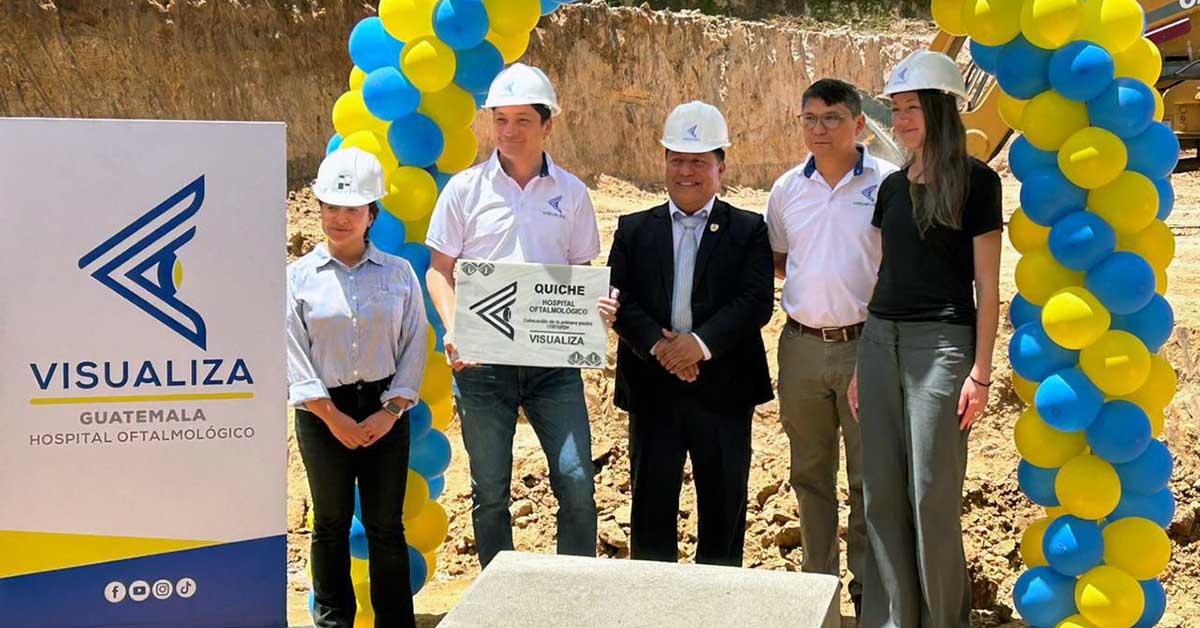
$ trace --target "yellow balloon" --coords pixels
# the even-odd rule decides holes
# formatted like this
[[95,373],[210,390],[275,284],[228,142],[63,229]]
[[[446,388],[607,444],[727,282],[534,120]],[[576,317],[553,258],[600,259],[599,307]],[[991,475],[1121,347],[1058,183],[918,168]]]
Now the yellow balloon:
[[472,128],[468,126],[447,130],[443,128],[446,140],[444,149],[436,164],[440,172],[456,173],[473,165],[476,159],[478,151],[478,141]]
[[435,359],[434,355],[427,360],[426,370],[419,394],[421,399],[439,399],[451,394],[452,386],[452,371],[444,359]]
[[354,65],[349,76],[349,87],[351,91],[357,90],[361,90],[367,76],[366,72]]
[[473,96],[452,82],[449,86],[437,92],[421,94],[421,103],[417,111],[431,118],[443,129],[451,129],[471,126],[476,114],[477,106]]
[[430,408],[433,418],[433,428],[444,432],[452,421],[454,416],[453,403],[453,398],[448,395],[438,400],[430,401],[426,401]]
[[1093,189],[1101,187],[1113,181],[1125,170],[1128,160],[1128,154],[1124,141],[1113,133],[1098,127],[1087,127],[1069,137],[1058,152],[1058,165],[1067,179],[1079,187],[1086,189]]
[[433,12],[439,0],[382,0],[379,5],[378,14],[386,31],[399,41],[408,42],[424,36],[433,35]]
[[352,558],[350,570],[351,575],[351,579],[357,590],[358,584],[367,582],[369,578],[369,561],[365,559]]
[[405,525],[407,543],[422,553],[434,551],[445,540],[448,530],[449,523],[447,515],[443,507],[435,501],[429,501],[421,510],[418,515],[408,520]]
[[1120,397],[1135,403],[1149,414],[1153,412],[1162,412],[1170,403],[1174,397],[1177,386],[1177,376],[1174,369],[1166,359],[1158,354],[1150,357],[1150,368],[1149,375],[1144,384],[1133,393]]
[[1099,628],[1097,625],[1089,621],[1082,614],[1077,614],[1063,620],[1054,627],[1057,628]]
[[503,59],[506,64],[512,63],[519,59],[525,53],[528,48],[530,40],[528,32],[509,35],[490,30],[485,39],[490,42],[501,52]]
[[1105,219],[1118,235],[1136,233],[1148,227],[1156,218],[1158,207],[1158,190],[1151,181],[1141,174],[1131,171],[1124,171],[1110,183],[1088,192],[1088,209]]
[[1142,230],[1132,234],[1122,234],[1117,241],[1117,250],[1132,252],[1142,257],[1156,270],[1165,269],[1169,266],[1175,254],[1176,244],[1174,235],[1170,228],[1161,220],[1154,220],[1149,226]]
[[1022,254],[1027,254],[1035,250],[1048,247],[1048,240],[1051,228],[1039,225],[1028,218],[1022,208],[1018,207],[1011,216],[1009,224],[1009,239],[1015,249]]
[[1065,508],[1061,506],[1055,507],[1047,507],[1043,508],[1046,516],[1052,520],[1069,513]]
[[1026,404],[1030,405],[1034,403],[1035,395],[1038,383],[1026,380],[1014,372],[1012,375],[1012,387],[1020,399]]
[[1152,429],[1152,437],[1156,439],[1160,438],[1162,436],[1165,425],[1165,416],[1162,410],[1147,411],[1147,413]]
[[433,176],[423,169],[409,166],[402,166],[394,170],[387,178],[387,195],[380,201],[383,208],[403,222],[421,220],[432,212],[438,196],[437,184]]
[[[1093,344],[1107,332],[1111,324],[1111,314],[1091,292],[1082,287],[1069,287],[1053,295],[1043,307],[1041,320],[1046,333],[1056,344],[1072,350],[1080,350]],[[1043,467],[1056,467],[1061,465],[1045,465],[1034,463]]]
[[1165,106],[1162,93],[1155,89],[1150,89],[1155,102],[1155,111],[1153,119],[1158,122],[1162,122],[1165,114]]
[[1082,24],[1075,37],[1076,40],[1084,40],[1099,44],[1112,54],[1123,52],[1141,37],[1144,25],[1144,12],[1137,0],[1088,0],[1085,4]]
[[407,476],[406,490],[402,514],[403,520],[408,521],[419,515],[426,505],[431,503],[428,485],[422,476],[412,469],[408,469]]
[[964,5],[964,0],[932,0],[931,7],[932,14],[936,24],[943,31],[955,36],[967,36],[967,28],[963,21]]
[[424,244],[432,213],[423,219],[406,223],[406,242]]
[[1044,555],[1043,548],[1043,539],[1045,531],[1054,518],[1046,517],[1033,522],[1027,527],[1022,536],[1019,549],[1022,560],[1026,567],[1030,569],[1041,566],[1048,566],[1048,562]]
[[1022,9],[1020,21],[1021,31],[1025,38],[1036,46],[1049,50],[1057,49],[1068,43],[1078,28],[1083,18],[1083,0],[1027,0]]
[[1070,514],[1083,519],[1099,520],[1109,515],[1117,506],[1121,492],[1119,479],[1115,470],[1109,463],[1094,455],[1084,453],[1068,461],[1060,468],[1055,481],[1055,491],[1062,507]]
[[456,57],[454,51],[435,36],[425,36],[409,41],[403,48],[400,59],[400,66],[406,78],[423,93],[439,92],[451,84],[456,70]]
[[1011,128],[1018,132],[1022,132],[1022,119],[1024,111],[1029,101],[1017,99],[996,87],[998,112],[1003,122]]
[[1143,518],[1131,517],[1117,520],[1108,524],[1103,530],[1105,564],[1118,568],[1138,580],[1146,580],[1158,577],[1168,564],[1171,554],[1171,544],[1165,530],[1152,521]]
[[358,148],[375,156],[379,161],[385,172],[396,169],[399,164],[385,137],[376,131],[370,130],[360,130],[345,137],[338,149]]
[[436,351],[436,347],[438,338],[435,330],[431,324],[427,324],[426,328],[427,334],[427,356],[432,356]]
[[1160,295],[1165,296],[1168,286],[1168,277],[1166,269],[1154,269],[1156,282],[1156,292]]
[[426,562],[427,568],[426,583],[432,580],[435,574],[438,565],[437,556],[435,551],[422,554],[422,555]]
[[1133,44],[1123,51],[1113,56],[1115,67],[1115,78],[1127,77],[1135,79],[1153,88],[1161,75],[1163,61],[1161,52],[1157,45],[1145,37],[1140,37]]
[[[375,618],[373,608],[364,608],[361,600],[359,600],[358,609],[356,612],[353,628],[375,628]],[[366,598],[369,606],[369,587],[366,594]]]
[[1084,617],[1100,628],[1122,628],[1134,625],[1142,615],[1145,603],[1144,594],[1137,580],[1115,567],[1104,565],[1094,568],[1082,575],[1076,584],[1075,593],[1076,606]]
[[1040,248],[1029,252],[1021,257],[1016,266],[1015,277],[1017,288],[1024,298],[1035,305],[1042,306],[1057,292],[1069,287],[1082,285],[1084,274],[1064,267],[1055,260],[1048,249]]
[[1145,345],[1134,335],[1121,330],[1110,330],[1102,335],[1097,341],[1081,351],[1079,361],[1080,367],[1092,382],[1105,394],[1113,397],[1132,394],[1145,384],[1150,374],[1151,364],[1150,355]]
[[489,27],[496,32],[508,36],[526,35],[536,27],[541,15],[541,5],[539,0],[482,0],[489,20]]
[[357,131],[364,130],[370,130],[385,133],[388,123],[373,116],[366,107],[361,91],[354,90],[345,93],[337,99],[333,107],[332,116],[333,125],[338,134],[345,138]]
[[1021,119],[1021,128],[1028,141],[1035,147],[1045,151],[1058,151],[1068,138],[1077,132],[1089,126],[1089,119],[1085,103],[1068,100],[1056,91],[1047,90],[1031,99],[1025,107]]
[[989,46],[998,46],[1006,44],[1015,38],[1020,31],[1021,0],[965,0],[963,7],[963,23],[966,27],[968,36],[980,43]]
[[1062,432],[1046,424],[1033,406],[1029,406],[1020,415],[1015,425],[1014,434],[1017,449],[1021,456],[1035,466],[1046,468],[1057,468],[1084,452],[1087,445],[1085,432]]

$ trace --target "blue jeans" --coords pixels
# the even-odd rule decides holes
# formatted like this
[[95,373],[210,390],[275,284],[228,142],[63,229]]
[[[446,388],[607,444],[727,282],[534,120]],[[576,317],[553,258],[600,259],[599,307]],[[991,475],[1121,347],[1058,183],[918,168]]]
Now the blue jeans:
[[579,369],[487,365],[465,369],[455,374],[455,392],[470,469],[473,505],[472,515],[480,561],[485,568],[499,551],[514,549],[509,511],[513,462],[512,448],[519,408],[523,409],[547,456],[552,490],[559,503],[557,545],[558,553],[593,557],[596,551],[597,517],[594,495],[590,429]]

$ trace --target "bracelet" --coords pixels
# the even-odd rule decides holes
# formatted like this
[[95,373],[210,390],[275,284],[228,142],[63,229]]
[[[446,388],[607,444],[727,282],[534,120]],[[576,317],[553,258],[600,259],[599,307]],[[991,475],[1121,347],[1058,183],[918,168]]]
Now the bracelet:
[[988,388],[992,385],[991,381],[986,383],[982,382],[970,375],[969,374],[969,379],[979,386],[986,388]]

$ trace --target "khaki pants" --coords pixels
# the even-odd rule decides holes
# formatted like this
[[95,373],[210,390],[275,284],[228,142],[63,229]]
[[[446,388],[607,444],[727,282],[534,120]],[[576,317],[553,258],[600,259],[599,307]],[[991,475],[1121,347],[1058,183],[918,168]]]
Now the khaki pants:
[[829,343],[788,326],[781,333],[778,350],[779,368],[778,388],[782,423],[790,442],[791,458],[790,480],[799,504],[804,571],[839,576],[838,507],[836,480],[839,463],[839,431],[845,444],[850,500],[848,540],[848,564],[852,577],[848,592],[856,599],[861,596],[866,532],[860,464],[860,430],[850,411],[846,395],[857,357],[857,340]]

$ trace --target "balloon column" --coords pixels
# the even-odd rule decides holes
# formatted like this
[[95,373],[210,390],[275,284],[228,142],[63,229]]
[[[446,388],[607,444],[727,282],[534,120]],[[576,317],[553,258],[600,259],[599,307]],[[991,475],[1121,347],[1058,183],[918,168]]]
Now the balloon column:
[[[328,142],[327,152],[354,146],[378,156],[387,174],[387,196],[378,203],[380,212],[368,235],[375,247],[408,260],[421,280],[430,325],[428,329],[429,357],[418,405],[410,411],[411,451],[403,518],[409,546],[412,590],[414,594],[431,578],[436,568],[436,550],[448,533],[447,513],[436,501],[444,486],[443,474],[450,462],[450,444],[443,431],[451,421],[451,376],[441,342],[446,331],[428,295],[424,279],[431,253],[423,242],[438,195],[452,174],[472,166],[479,148],[471,125],[495,75],[525,53],[540,17],[559,8],[560,0],[381,0],[377,16],[364,19],[351,32],[348,47],[352,64],[348,88],[334,103],[331,121],[336,132]],[[368,548],[360,511],[356,511],[351,533],[352,573],[359,606],[356,625],[371,626],[374,621],[369,599]]]
[[1122,628],[1155,626],[1165,610],[1165,594],[1158,578],[1171,556],[1166,532],[1176,504],[1168,486],[1173,457],[1161,440],[1163,413],[1175,392],[1176,374],[1159,352],[1173,330],[1173,309],[1163,297],[1174,249],[1173,235],[1164,222],[1172,210],[1173,194],[1169,179],[1180,149],[1172,130],[1161,123],[1163,101],[1154,87],[1163,63],[1156,45],[1142,36],[1146,18],[1137,0],[932,0],[938,26],[952,34],[969,36],[977,65],[994,76],[1001,91],[1000,115],[1019,135],[1009,153],[1012,172],[1022,183],[1019,208],[1010,221],[1010,239],[1021,256],[1015,276],[1018,292],[1009,311],[1015,330],[1009,349],[1016,392],[1028,405],[1015,426],[1015,441],[1022,457],[1017,480],[1028,498],[1045,508],[1046,516],[1025,530],[1020,549],[1026,567],[1013,592],[1018,611],[1035,628]]

